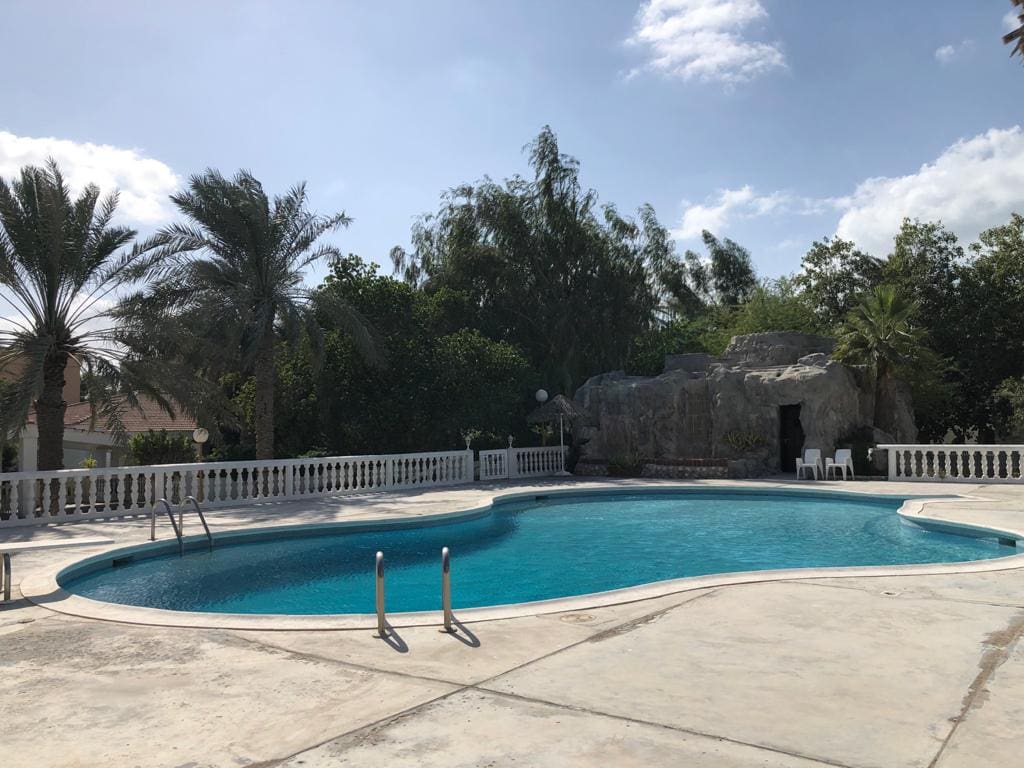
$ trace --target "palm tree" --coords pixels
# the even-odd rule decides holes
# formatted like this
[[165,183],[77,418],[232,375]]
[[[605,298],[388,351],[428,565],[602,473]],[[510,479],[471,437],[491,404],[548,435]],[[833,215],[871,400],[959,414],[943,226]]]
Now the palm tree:
[[26,166],[11,183],[0,178],[0,286],[7,289],[0,294],[14,312],[0,323],[0,367],[16,373],[16,380],[6,389],[0,413],[0,442],[21,428],[30,409],[34,406],[39,434],[37,465],[42,471],[63,468],[64,399],[65,367],[71,358],[81,365],[89,364],[116,388],[123,385],[128,369],[123,368],[126,351],[119,343],[117,329],[111,323],[110,294],[144,275],[146,261],[141,250],[124,248],[135,239],[135,230],[111,224],[119,200],[116,191],[101,200],[99,187],[90,184],[74,199],[56,163],[51,158],[44,167]]
[[[1023,9],[1018,16],[1019,26],[1002,37],[1004,44],[1013,44],[1013,48],[1010,55],[1019,54],[1024,58],[1024,10]],[[1024,4],[1024,0],[1011,0],[1012,5],[1019,7],[1024,9]]]
[[[344,212],[325,217],[308,211],[305,184],[299,184],[283,195],[269,199],[259,181],[249,171],[241,171],[229,180],[214,169],[190,177],[188,188],[170,198],[189,221],[162,228],[152,240],[151,254],[159,265],[155,274],[162,278],[148,293],[127,299],[123,312],[128,317],[145,318],[148,325],[159,324],[164,337],[180,330],[206,349],[219,348],[221,356],[237,356],[244,370],[255,375],[256,458],[274,458],[275,342],[280,338],[293,343],[306,336],[317,353],[322,347],[322,332],[313,312],[312,292],[303,285],[303,269],[319,260],[343,256],[335,246],[318,242],[323,235],[351,223]],[[366,323],[356,311],[338,301],[324,309],[350,333],[357,346],[370,358],[376,357],[373,337]]]
[[885,397],[899,371],[917,367],[938,366],[939,358],[926,346],[926,332],[913,324],[913,319],[919,308],[919,302],[906,299],[891,285],[876,286],[849,314],[841,329],[834,355],[837,360],[867,366],[873,374],[875,385],[875,422],[877,426]]

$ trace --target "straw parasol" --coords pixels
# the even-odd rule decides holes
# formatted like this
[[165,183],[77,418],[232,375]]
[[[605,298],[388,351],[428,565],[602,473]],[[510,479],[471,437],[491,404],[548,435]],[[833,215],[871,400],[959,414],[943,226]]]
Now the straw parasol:
[[[564,424],[567,420],[572,425],[585,425],[594,423],[589,414],[563,395],[559,394],[550,400],[542,404],[528,415],[526,419],[528,424],[559,423],[559,442],[564,463]],[[557,475],[568,475],[564,468]]]
[[533,410],[526,418],[527,423],[532,424],[562,422],[568,422],[572,425],[584,425],[592,423],[589,414],[563,395],[559,394]]

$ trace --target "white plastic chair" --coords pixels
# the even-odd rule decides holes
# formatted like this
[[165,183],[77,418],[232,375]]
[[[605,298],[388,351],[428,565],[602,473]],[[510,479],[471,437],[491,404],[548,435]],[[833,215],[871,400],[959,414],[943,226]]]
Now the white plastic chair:
[[855,479],[854,471],[854,467],[851,449],[840,449],[836,451],[834,459],[830,459],[826,460],[825,469],[825,478],[828,479],[831,474],[837,474],[841,473],[843,480],[846,480],[846,475],[848,470],[851,479]]
[[823,478],[824,474],[822,463],[821,451],[818,449],[805,449],[803,458],[796,458],[796,467],[797,479],[800,479],[805,474],[810,471],[813,479]]

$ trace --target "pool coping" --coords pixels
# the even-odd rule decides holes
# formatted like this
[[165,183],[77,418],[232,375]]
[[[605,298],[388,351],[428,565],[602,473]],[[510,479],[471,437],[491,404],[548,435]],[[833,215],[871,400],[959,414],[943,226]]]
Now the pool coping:
[[[146,548],[177,548],[175,540],[155,544],[114,545],[87,557],[70,557],[45,571],[25,577],[21,585],[22,595],[32,603],[65,615],[110,622],[152,626],[253,631],[300,631],[367,630],[376,628],[376,614],[327,614],[323,615],[245,614],[178,611],[97,601],[65,591],[57,579],[68,568],[109,560],[111,553]],[[855,566],[799,568],[719,573],[665,580],[619,589],[553,599],[457,610],[458,623],[471,623],[603,608],[721,586],[830,578],[913,576],[993,572],[1024,568],[1024,553],[986,560],[892,566]],[[268,531],[309,530],[327,528],[354,531],[370,529],[418,527],[480,517],[490,512],[495,503],[529,499],[539,496],[572,495],[613,490],[620,493],[710,490],[690,484],[656,484],[612,489],[584,488],[496,491],[482,503],[467,509],[400,518],[375,518],[314,524],[263,525],[220,532],[218,540],[266,536]],[[904,520],[932,529],[971,535],[982,534],[1024,542],[1024,529],[990,526],[926,514],[928,506],[953,503],[983,503],[991,499],[971,494],[922,495],[907,499],[897,512]],[[847,489],[800,489],[787,486],[770,490],[762,486],[736,485],[716,488],[781,495],[869,496],[883,499],[887,494]],[[388,625],[398,628],[441,625],[442,611],[433,611],[388,613]],[[200,541],[200,537],[187,537],[190,542]],[[906,498],[906,492],[891,495]]]

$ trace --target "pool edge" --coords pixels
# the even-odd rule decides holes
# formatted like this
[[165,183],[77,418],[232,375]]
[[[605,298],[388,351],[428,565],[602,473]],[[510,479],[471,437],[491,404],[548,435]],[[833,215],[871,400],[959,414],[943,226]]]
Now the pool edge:
[[[679,578],[584,595],[459,610],[457,616],[461,622],[470,623],[609,607],[715,587],[783,581],[863,577],[943,575],[1011,570],[1024,567],[1024,553],[979,561],[891,566],[855,566],[734,572]],[[22,595],[32,603],[63,614],[83,618],[136,625],[252,631],[319,631],[372,629],[376,623],[374,614],[293,615],[212,613],[177,611],[96,601],[65,591],[56,580],[69,568],[109,557],[111,553],[141,546],[121,544],[85,557],[70,558],[44,573],[30,575],[21,584]],[[569,488],[551,488],[541,494],[534,490],[497,491],[484,502],[468,509],[397,519],[371,519],[318,524],[263,526],[222,533],[241,538],[263,531],[313,527],[350,528],[404,527],[446,523],[487,514],[495,504],[545,495],[607,492],[610,488]],[[930,505],[949,503],[981,503],[987,499],[969,494],[921,496],[906,499],[897,513],[904,519],[927,527],[955,528],[970,533],[1024,540],[1024,530],[999,528],[925,514]],[[389,622],[397,628],[441,624],[441,611],[389,613]],[[776,485],[775,494],[884,497],[888,494],[846,489],[804,489]],[[701,488],[692,484],[615,487],[619,492],[644,491],[666,491]],[[743,491],[768,490],[765,486],[738,485],[727,487]],[[908,493],[893,493],[905,498]]]

